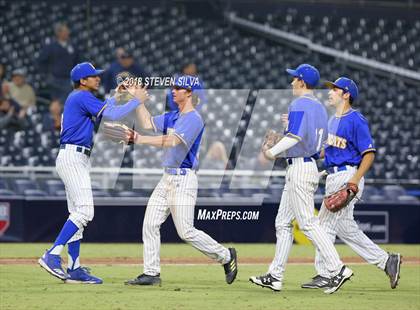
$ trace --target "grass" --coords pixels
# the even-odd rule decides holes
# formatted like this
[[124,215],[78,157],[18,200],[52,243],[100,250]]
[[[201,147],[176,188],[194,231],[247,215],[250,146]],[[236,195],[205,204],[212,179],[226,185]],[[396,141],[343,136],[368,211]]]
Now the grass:
[[[125,280],[137,276],[141,271],[140,266],[124,265],[92,265],[94,274],[103,277],[104,285],[73,285],[65,284],[49,275],[36,265],[0,265],[0,309],[122,309],[285,309],[370,309],[420,309],[420,266],[416,264],[403,264],[400,284],[396,290],[389,289],[389,281],[383,272],[372,266],[359,264],[350,266],[355,272],[354,279],[334,295],[327,295],[319,290],[301,290],[299,284],[313,276],[313,267],[309,265],[288,265],[282,292],[277,293],[255,286],[248,282],[248,276],[265,273],[267,265],[239,265],[238,279],[230,286],[225,283],[222,268],[216,264],[191,266],[163,265],[162,270],[163,287],[129,287],[122,285]],[[83,257],[140,257],[140,248],[136,244],[84,244],[83,249]],[[43,244],[0,244],[0,258],[11,257],[38,257],[47,246]],[[237,244],[239,257],[273,257],[274,245],[257,244],[259,245]],[[162,249],[162,257],[201,257],[202,255],[187,245],[163,244]],[[410,256],[420,258],[420,245],[385,245],[384,249],[401,252],[406,257]],[[294,246],[290,257],[313,257],[313,248],[306,246]],[[344,246],[337,246],[342,256],[354,256],[353,252]]]
[[[100,243],[91,243],[87,244],[82,244],[81,251],[81,257],[91,258],[104,257],[108,257],[112,258],[119,257],[128,257],[137,258],[142,256],[142,246],[135,243],[107,244]],[[39,257],[52,244],[40,243],[0,243],[0,258],[6,258],[15,257],[24,258]],[[274,254],[275,248],[275,244],[234,244],[239,254],[239,258],[256,257],[272,258]],[[202,254],[187,244],[162,244],[161,257],[185,257],[189,258],[194,257],[204,257]],[[420,257],[420,245],[409,245],[385,244],[380,246],[386,251],[393,252],[399,252],[406,257]],[[294,245],[291,250],[290,257],[314,257],[314,246]],[[341,257],[353,257],[357,255],[347,246],[341,244],[336,246]],[[223,244],[228,247],[233,246],[232,244]]]

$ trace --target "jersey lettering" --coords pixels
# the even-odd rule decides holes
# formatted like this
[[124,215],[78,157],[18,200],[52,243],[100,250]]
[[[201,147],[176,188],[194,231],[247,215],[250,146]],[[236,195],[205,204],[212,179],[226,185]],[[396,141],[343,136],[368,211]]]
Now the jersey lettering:
[[346,149],[347,145],[347,140],[344,138],[329,133],[328,135],[327,144],[341,149]]

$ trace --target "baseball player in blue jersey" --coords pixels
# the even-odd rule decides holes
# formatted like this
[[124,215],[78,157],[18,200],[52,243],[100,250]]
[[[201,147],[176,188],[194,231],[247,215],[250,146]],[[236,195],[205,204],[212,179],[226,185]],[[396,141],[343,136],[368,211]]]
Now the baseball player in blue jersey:
[[[69,95],[65,103],[62,118],[62,128],[60,140],[60,149],[56,161],[56,169],[65,186],[68,206],[69,216],[53,245],[38,261],[41,266],[52,275],[68,283],[78,283],[101,284],[102,280],[90,274],[89,269],[80,266],[79,254],[81,241],[84,229],[94,216],[94,208],[89,170],[90,166],[89,157],[91,152],[94,124],[103,117],[112,120],[116,120],[124,117],[139,106],[147,97],[147,92],[144,88],[132,90],[136,97],[124,105],[116,106],[114,97],[104,102],[96,98],[93,94],[99,87],[101,70],[97,70],[91,63],[85,62],[77,65],[73,68],[70,75],[75,89]],[[63,269],[61,263],[61,253],[66,243],[68,247],[68,265],[67,274]]]
[[147,204],[142,233],[143,247],[144,272],[136,278],[125,282],[129,285],[160,285],[160,226],[167,218],[171,214],[179,237],[209,257],[216,260],[224,266],[226,283],[230,284],[235,280],[237,273],[237,265],[236,250],[232,248],[226,248],[217,242],[205,233],[194,227],[194,212],[197,195],[198,182],[196,173],[199,166],[198,154],[201,140],[204,130],[204,123],[202,117],[195,108],[198,102],[198,95],[194,95],[194,89],[201,89],[198,78],[189,76],[181,76],[176,78],[172,92],[174,101],[178,105],[178,109],[156,116],[151,117],[144,104],[137,111],[140,124],[145,129],[152,129],[163,134],[156,136],[145,136],[135,133],[134,143],[150,145],[157,147],[165,148],[163,160],[164,175],[154,190]]
[[292,85],[293,95],[297,97],[289,106],[288,117],[288,125],[285,131],[285,136],[274,146],[265,152],[266,157],[273,159],[285,151],[288,166],[286,170],[286,181],[275,223],[277,240],[275,256],[268,270],[267,274],[259,276],[252,276],[249,280],[253,283],[277,291],[281,290],[285,267],[293,241],[293,228],[292,221],[296,219],[300,228],[316,247],[325,262],[325,267],[332,276],[324,292],[329,294],[338,290],[353,274],[352,270],[343,265],[331,239],[321,227],[317,218],[314,213],[314,194],[318,186],[319,178],[316,160],[326,137],[328,117],[325,107],[314,97],[312,89],[317,85],[320,77],[317,68],[307,64],[302,64],[295,70],[289,69],[285,70],[293,77]]
[[[359,191],[357,195],[360,199],[364,186],[364,176],[371,166],[374,160],[375,148],[369,129],[367,120],[357,111],[352,108],[352,103],[358,98],[358,88],[354,81],[345,77],[340,77],[334,82],[326,82],[327,87],[332,88],[329,92],[329,104],[335,108],[335,115],[330,118],[328,125],[328,137],[325,147],[325,164],[328,174],[326,181],[326,195],[336,192],[347,183],[352,183],[358,185]],[[385,271],[390,278],[391,288],[395,288],[398,283],[400,271],[401,254],[388,254],[369,239],[358,226],[353,217],[354,206],[358,199],[353,199],[346,207],[337,212],[331,212],[322,204],[319,215],[320,224],[327,233],[333,243],[337,235],[366,261]],[[317,249],[315,264],[317,274],[310,282],[303,284],[301,288],[322,288],[327,285],[331,276],[326,267],[323,259]]]

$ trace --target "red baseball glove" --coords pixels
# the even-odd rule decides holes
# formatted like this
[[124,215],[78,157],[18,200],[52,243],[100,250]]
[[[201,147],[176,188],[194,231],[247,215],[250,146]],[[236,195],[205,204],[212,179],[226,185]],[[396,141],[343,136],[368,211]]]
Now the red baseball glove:
[[336,212],[342,209],[348,205],[356,196],[358,192],[358,187],[356,184],[352,183],[347,183],[343,188],[332,194],[328,196],[324,197],[323,202],[325,206],[328,210],[332,212]]

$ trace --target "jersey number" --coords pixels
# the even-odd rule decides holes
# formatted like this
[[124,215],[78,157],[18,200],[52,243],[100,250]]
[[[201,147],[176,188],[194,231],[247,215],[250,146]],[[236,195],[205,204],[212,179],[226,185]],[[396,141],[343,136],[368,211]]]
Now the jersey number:
[[60,136],[62,134],[63,130],[63,114],[62,112],[61,119],[61,123]]
[[316,129],[316,136],[317,144],[316,151],[318,152],[320,151],[322,142],[324,129],[322,128],[318,129]]

